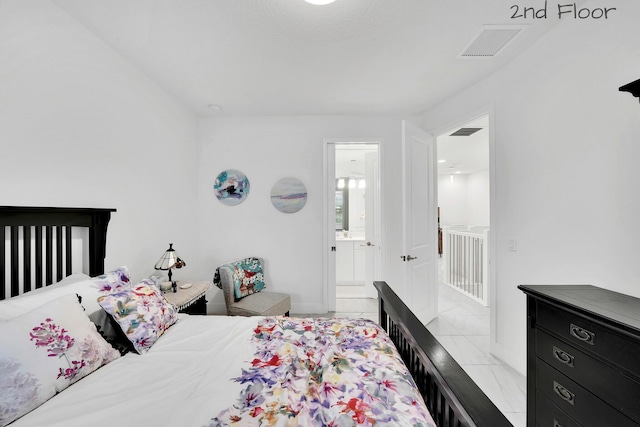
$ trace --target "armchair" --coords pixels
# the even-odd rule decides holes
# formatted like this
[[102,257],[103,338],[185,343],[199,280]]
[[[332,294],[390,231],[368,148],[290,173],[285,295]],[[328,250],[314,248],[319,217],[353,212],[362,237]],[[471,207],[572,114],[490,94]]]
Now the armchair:
[[262,258],[250,257],[236,260],[217,267],[213,282],[223,291],[228,315],[247,316],[289,315],[291,303],[289,294],[264,291],[264,262]]

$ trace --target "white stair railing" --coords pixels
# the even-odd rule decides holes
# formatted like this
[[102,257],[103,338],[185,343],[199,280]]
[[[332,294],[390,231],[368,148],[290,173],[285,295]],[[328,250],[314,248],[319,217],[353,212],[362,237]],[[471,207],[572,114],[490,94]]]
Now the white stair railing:
[[454,227],[444,229],[443,240],[444,282],[449,285],[486,306],[488,305],[488,249],[489,229],[484,227],[471,227],[471,231],[463,231]]

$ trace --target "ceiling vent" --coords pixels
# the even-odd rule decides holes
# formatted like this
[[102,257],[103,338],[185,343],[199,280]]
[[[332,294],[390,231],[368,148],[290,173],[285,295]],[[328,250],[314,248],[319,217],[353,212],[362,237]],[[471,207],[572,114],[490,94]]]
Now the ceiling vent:
[[459,129],[450,135],[451,136],[469,136],[479,131],[484,128],[468,127],[464,127]]
[[525,26],[517,25],[485,25],[465,47],[462,52],[458,55],[458,58],[491,58],[495,56],[510,43],[524,30]]

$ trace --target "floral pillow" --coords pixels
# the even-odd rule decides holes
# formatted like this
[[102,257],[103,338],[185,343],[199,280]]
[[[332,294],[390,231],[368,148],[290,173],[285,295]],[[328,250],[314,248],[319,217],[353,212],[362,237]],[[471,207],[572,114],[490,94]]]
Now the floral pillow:
[[120,357],[120,353],[102,338],[83,310],[75,294],[66,294],[31,311],[7,321],[0,322],[0,426],[4,426],[39,406],[70,385],[104,365]]
[[113,292],[131,287],[130,274],[126,265],[102,275],[97,276],[91,279],[94,281],[94,285],[100,293],[104,294]]
[[223,268],[227,268],[231,270],[234,284],[234,293],[236,301],[241,299],[251,294],[256,293],[265,288],[264,275],[261,260],[255,257],[249,257],[225,265]]
[[130,274],[127,266],[123,266],[104,274],[97,276],[91,279],[91,287],[95,293],[84,300],[82,302],[91,320],[98,326],[99,330],[107,340],[115,347],[121,350],[123,354],[127,352],[129,348],[127,339],[123,337],[118,325],[113,320],[102,308],[96,300],[101,296],[130,288],[132,284],[130,280]]
[[98,302],[102,307],[118,324],[137,352],[141,354],[145,353],[169,327],[178,320],[178,310],[166,301],[158,288],[150,280],[146,279],[130,289],[123,289],[98,298]]

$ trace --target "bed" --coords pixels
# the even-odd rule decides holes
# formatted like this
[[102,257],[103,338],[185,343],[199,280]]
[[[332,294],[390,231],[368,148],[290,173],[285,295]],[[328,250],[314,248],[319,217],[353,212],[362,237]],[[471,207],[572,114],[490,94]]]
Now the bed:
[[[39,363],[34,369],[44,370],[46,364],[66,363],[52,383],[53,394],[18,416],[10,426],[192,425],[196,426],[249,425],[320,425],[511,426],[501,413],[405,305],[386,282],[374,282],[379,294],[380,321],[376,323],[365,319],[313,319],[278,317],[189,316],[161,303],[152,282],[130,283],[126,267],[104,272],[107,226],[114,209],[19,207],[0,207],[0,228],[5,244],[0,246],[0,301],[0,359],[15,351],[10,363],[0,361],[0,425],[11,416],[12,407],[39,399],[16,391],[32,379],[15,369],[15,364],[32,362],[26,354],[47,352],[46,363]],[[24,326],[52,311],[67,321],[82,323],[82,342],[98,343],[89,350],[73,340],[72,333],[49,318],[29,330],[29,338],[24,338]],[[132,299],[153,314],[148,331],[130,316]],[[74,261],[77,242],[82,246],[84,274],[75,273]],[[69,355],[74,350],[83,355],[82,364]],[[22,338],[24,349],[19,348],[11,334]],[[73,233],[77,228],[84,229],[81,240]],[[146,334],[133,337],[142,328]]]

